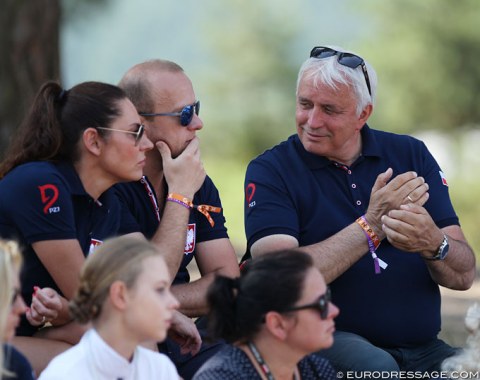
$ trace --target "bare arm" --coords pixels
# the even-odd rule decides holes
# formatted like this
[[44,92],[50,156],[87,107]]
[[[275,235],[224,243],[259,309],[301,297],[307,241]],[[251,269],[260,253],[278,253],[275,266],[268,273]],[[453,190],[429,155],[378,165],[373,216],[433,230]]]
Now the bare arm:
[[[368,244],[362,229],[353,219],[351,224],[327,239],[311,245],[298,248],[312,256],[316,266],[323,274],[327,283],[331,282],[347,270],[364,255],[368,252]],[[428,187],[424,180],[413,172],[407,172],[399,175],[390,181],[393,170],[389,169],[379,175],[372,189],[370,203],[366,214],[366,219],[379,238],[383,239],[385,235],[381,228],[381,217],[391,210],[399,207],[410,194],[414,197],[415,202],[423,205],[428,198]],[[275,250],[299,247],[299,243],[294,237],[283,235],[272,235],[258,240],[252,245],[251,250],[253,256]]]
[[[168,145],[161,141],[157,142],[157,147],[162,157],[164,175],[170,192],[176,193],[191,199],[201,186],[205,179],[206,174],[200,157],[199,142],[197,136],[178,157],[172,158]],[[183,258],[187,229],[186,231],[190,210],[181,205],[174,202],[166,202],[165,207],[160,224],[155,234],[151,240],[163,252],[172,280],[177,273]]]
[[172,287],[172,293],[176,296],[180,303],[180,307],[179,311],[191,317],[196,317],[207,314],[207,310],[206,296],[208,288],[214,279],[215,275],[219,274],[230,277],[239,277],[239,268],[235,252],[228,238],[222,238],[209,241],[198,243],[196,247],[196,261],[201,274],[201,278],[197,280],[187,284],[176,285]]
[[[449,226],[442,229],[437,227],[425,208],[415,205],[402,205],[399,210],[394,210],[382,218],[383,228],[390,243],[403,251],[410,252],[419,252],[424,258],[433,279],[438,284],[452,289],[461,290],[469,289],[473,283],[476,273],[475,256],[460,227],[456,225]],[[449,249],[447,257],[443,261],[427,259],[435,256],[443,239],[444,233],[449,239]]]

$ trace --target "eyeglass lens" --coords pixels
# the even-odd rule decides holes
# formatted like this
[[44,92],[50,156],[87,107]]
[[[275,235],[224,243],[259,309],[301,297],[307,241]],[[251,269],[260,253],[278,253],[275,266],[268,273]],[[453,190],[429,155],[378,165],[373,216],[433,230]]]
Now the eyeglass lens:
[[199,112],[200,104],[198,100],[197,102],[192,105],[185,106],[182,110],[180,116],[181,125],[184,126],[188,126],[192,120],[194,111],[198,116]]

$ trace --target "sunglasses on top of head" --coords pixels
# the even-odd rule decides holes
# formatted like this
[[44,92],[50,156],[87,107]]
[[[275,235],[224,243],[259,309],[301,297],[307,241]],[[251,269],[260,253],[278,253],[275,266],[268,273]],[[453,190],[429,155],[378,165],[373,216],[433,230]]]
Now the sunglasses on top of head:
[[328,316],[329,308],[329,304],[331,300],[331,292],[328,286],[326,292],[318,298],[318,300],[312,303],[304,305],[296,306],[287,309],[285,312],[289,312],[302,310],[307,309],[314,309],[318,311],[320,315],[321,319],[325,320]]
[[342,65],[350,68],[355,69],[359,66],[361,66],[365,79],[370,96],[371,96],[371,86],[367,69],[365,63],[364,59],[354,54],[345,52],[340,52],[336,50],[326,47],[319,46],[321,47],[314,47],[310,53],[310,57],[320,59],[336,56],[338,57],[337,59],[338,63]]
[[138,130],[136,131],[132,131],[116,129],[112,128],[102,127],[97,127],[97,129],[103,130],[107,130],[121,132],[130,134],[135,135],[135,146],[137,146],[142,137],[144,133],[144,125],[142,124],[137,124],[138,128]]
[[200,102],[196,101],[194,104],[188,105],[184,107],[180,112],[155,113],[148,113],[140,112],[139,115],[144,116],[150,117],[159,116],[173,116],[180,117],[180,124],[183,126],[187,126],[192,122],[194,112],[197,116],[199,114]]

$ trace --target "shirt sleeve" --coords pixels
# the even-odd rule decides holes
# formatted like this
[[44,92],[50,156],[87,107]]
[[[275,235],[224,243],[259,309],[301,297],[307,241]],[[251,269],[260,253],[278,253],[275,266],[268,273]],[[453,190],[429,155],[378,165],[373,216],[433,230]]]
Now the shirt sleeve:
[[[284,234],[292,236],[298,239],[299,233],[298,213],[284,177],[275,165],[261,158],[257,158],[249,164],[246,173],[244,186],[245,190],[244,212],[245,224],[245,229],[248,247],[261,238],[267,236],[274,234]],[[292,177],[292,181],[296,180]]]
[[71,239],[76,238],[76,233],[73,204],[70,191],[60,174],[53,171],[41,171],[36,174],[18,176],[14,184],[16,192],[7,192],[3,200],[12,221],[28,244],[39,241],[59,239]]
[[227,229],[225,225],[226,221],[223,213],[223,209],[218,190],[211,179],[207,176],[201,188],[195,195],[193,201],[195,205],[203,204],[222,208],[221,213],[209,212],[214,222],[213,228],[206,217],[197,210],[192,210],[193,213],[196,213],[197,227],[197,242],[208,241],[223,238],[228,238]]

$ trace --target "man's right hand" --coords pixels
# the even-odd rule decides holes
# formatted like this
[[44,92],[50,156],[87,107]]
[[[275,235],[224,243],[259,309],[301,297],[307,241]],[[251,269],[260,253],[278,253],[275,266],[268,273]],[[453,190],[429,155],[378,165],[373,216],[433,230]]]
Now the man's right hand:
[[170,149],[166,143],[162,141],[158,141],[156,145],[162,157],[164,174],[170,192],[177,193],[191,199],[201,186],[205,180],[206,174],[200,155],[199,138],[195,137],[178,157],[172,159]]
[[393,171],[390,167],[383,173],[379,174],[372,189],[369,206],[365,217],[372,228],[380,239],[384,238],[385,234],[382,230],[382,226],[381,217],[390,211],[395,209],[399,209],[401,204],[412,203],[423,206],[429,197],[428,190],[429,188],[423,177],[420,177],[413,171],[402,173],[391,179]]

